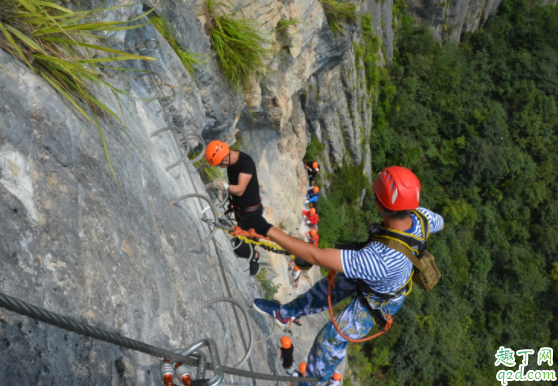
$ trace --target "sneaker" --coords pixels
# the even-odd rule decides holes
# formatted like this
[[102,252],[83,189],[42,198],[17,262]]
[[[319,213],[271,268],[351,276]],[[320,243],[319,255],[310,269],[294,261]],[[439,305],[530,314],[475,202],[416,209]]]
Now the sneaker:
[[275,300],[255,299],[253,303],[253,308],[258,312],[264,315],[269,315],[273,317],[276,321],[276,322],[281,328],[285,328],[289,322],[290,318],[285,318],[280,315],[280,303]]
[[301,326],[302,326],[301,321],[300,323],[300,319],[294,319],[293,321],[296,325]]
[[249,270],[250,276],[254,276],[258,274],[260,270],[259,258],[252,258],[250,261],[250,266]]

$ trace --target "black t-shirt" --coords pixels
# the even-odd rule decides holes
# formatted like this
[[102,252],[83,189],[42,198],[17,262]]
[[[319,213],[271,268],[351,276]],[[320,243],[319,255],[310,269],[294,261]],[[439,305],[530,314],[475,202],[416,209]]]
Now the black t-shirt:
[[231,195],[232,200],[235,205],[241,208],[244,208],[258,205],[260,202],[260,198],[259,185],[255,163],[251,157],[243,152],[239,152],[239,157],[237,162],[227,168],[227,173],[230,186],[231,185],[238,185],[239,175],[241,173],[247,174],[252,176],[242,196]]
[[294,345],[290,345],[292,346],[288,349],[281,348],[281,355],[283,362],[283,367],[288,369],[289,368],[293,365],[294,361],[293,357],[294,349]]
[[309,171],[307,168],[307,173],[312,176],[314,177],[316,176],[318,172],[313,168],[313,163],[316,161],[306,162],[306,166],[310,168]]

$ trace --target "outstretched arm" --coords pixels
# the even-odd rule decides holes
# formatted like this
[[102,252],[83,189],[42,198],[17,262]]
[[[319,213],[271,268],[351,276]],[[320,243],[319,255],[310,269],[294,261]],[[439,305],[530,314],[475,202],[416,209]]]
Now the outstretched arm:
[[291,253],[312,264],[320,266],[328,269],[332,269],[339,272],[343,272],[343,268],[341,260],[341,250],[331,248],[323,249],[319,249],[311,244],[288,235],[277,228],[272,227],[267,234],[270,239]]

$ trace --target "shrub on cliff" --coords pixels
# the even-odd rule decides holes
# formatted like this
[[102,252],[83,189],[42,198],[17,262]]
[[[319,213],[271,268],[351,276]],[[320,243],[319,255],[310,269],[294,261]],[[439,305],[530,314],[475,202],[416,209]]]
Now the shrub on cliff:
[[272,52],[267,46],[271,43],[256,29],[257,25],[253,20],[245,19],[235,19],[235,12],[229,12],[229,7],[223,3],[213,0],[207,0],[204,6],[203,13],[206,20],[205,29],[211,39],[212,45],[216,52],[219,65],[226,79],[235,87],[241,87],[248,88],[253,77],[264,70],[265,61]]
[[357,19],[357,6],[348,2],[339,2],[335,0],[320,0],[327,20],[333,34],[336,35],[340,33],[343,33],[342,22],[355,22]]

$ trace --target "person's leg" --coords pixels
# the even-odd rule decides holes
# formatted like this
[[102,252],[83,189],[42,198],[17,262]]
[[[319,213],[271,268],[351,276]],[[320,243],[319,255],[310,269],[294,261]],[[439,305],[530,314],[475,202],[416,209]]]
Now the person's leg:
[[[327,382],[332,376],[336,368],[346,356],[348,341],[342,337],[330,321],[322,329],[315,339],[314,343],[309,355],[307,363],[307,371],[309,377],[316,377],[322,382]],[[342,330],[344,334],[353,339],[359,339],[364,338],[375,324],[373,318],[364,306],[355,297],[347,307],[336,316],[336,320],[340,329]],[[388,305],[391,315],[394,315],[400,308],[403,302]]]
[[[310,290],[288,303],[280,307],[280,312],[283,317],[298,317],[318,313],[328,309],[328,283],[327,278],[323,278],[314,285]],[[338,273],[334,279],[335,286],[332,290],[331,297],[333,306],[344,299],[355,294],[356,290],[356,281],[345,277],[345,275]]]

